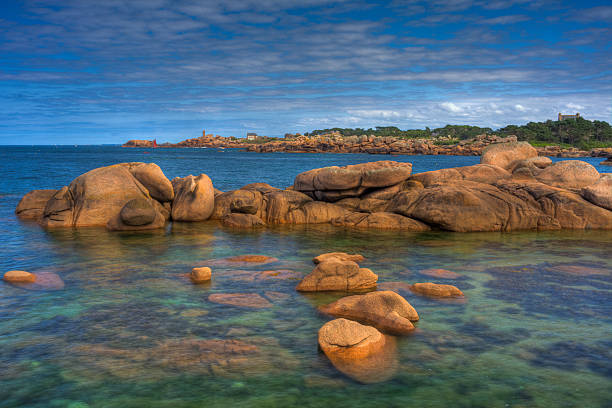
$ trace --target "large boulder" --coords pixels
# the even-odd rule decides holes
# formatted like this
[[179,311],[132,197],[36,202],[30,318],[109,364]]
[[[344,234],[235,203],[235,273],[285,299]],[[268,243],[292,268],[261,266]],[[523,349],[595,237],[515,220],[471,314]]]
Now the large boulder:
[[299,209],[305,204],[313,201],[313,199],[305,194],[297,191],[287,190],[276,191],[265,194],[266,204],[266,214],[265,219],[266,223],[281,224],[289,223],[291,219],[290,214]]
[[139,198],[128,201],[120,211],[120,218],[123,223],[130,226],[140,226],[153,223],[158,213],[155,207],[151,202],[152,201],[142,198]]
[[508,179],[512,176],[508,171],[501,167],[490,164],[479,164],[477,165],[442,169],[416,174],[411,177],[410,181],[420,182],[423,186],[428,187],[440,184],[453,184],[464,180],[487,184],[491,184],[499,180]]
[[151,163],[146,163],[134,162],[132,163],[125,163],[131,173],[148,191],[151,197],[160,202],[171,202],[174,198],[174,191],[171,182],[166,177],[161,169],[157,164]]
[[602,175],[598,181],[591,185],[582,189],[581,194],[585,199],[594,204],[605,209],[612,210],[612,175],[605,174],[607,175]]
[[392,186],[402,182],[410,176],[412,169],[412,164],[389,161],[380,161],[340,167],[334,166],[311,170],[298,175],[294,182],[294,190],[309,193],[321,200],[330,201],[336,201],[348,197],[360,196],[369,188],[378,188]]
[[541,182],[550,186],[568,189],[574,189],[578,190],[591,185],[598,181],[600,177],[599,172],[591,165],[583,161],[575,160],[564,161],[558,162],[546,168],[536,175],[536,179]]
[[495,185],[500,189],[517,197],[520,201],[528,204],[533,207],[539,207],[542,212],[555,221],[559,228],[568,229],[612,229],[612,211],[597,206],[586,200],[576,193],[537,182],[525,183],[506,182]]
[[498,166],[505,169],[509,169],[513,162],[539,156],[538,155],[537,150],[527,142],[511,142],[505,143],[491,144],[484,149],[481,158],[481,164],[490,164]]
[[172,206],[172,219],[176,221],[203,221],[208,219],[213,213],[215,198],[212,182],[207,175],[202,174],[196,177],[190,175],[183,178],[176,178],[172,180],[175,196]]
[[355,295],[342,298],[328,305],[319,307],[321,312],[337,317],[342,317],[354,320],[371,325],[384,332],[401,335],[410,333],[414,328],[413,321],[419,320],[418,312],[400,295],[391,291],[377,291],[361,295]]
[[398,213],[444,230],[463,232],[486,231],[537,230],[558,229],[559,225],[551,216],[543,213],[535,201],[523,200],[492,185],[467,181],[461,183],[437,185],[421,190],[418,194],[410,193],[402,193],[389,205],[389,211]]
[[261,219],[255,215],[242,213],[232,213],[224,217],[222,221],[223,225],[232,228],[252,228],[261,226],[265,225]]
[[[46,227],[70,227],[105,226],[110,229],[148,229],[162,227],[166,220],[161,211],[162,206],[150,197],[148,190],[134,177],[126,164],[119,164],[92,170],[74,179],[69,186],[64,187],[56,192],[46,205],[42,217],[39,222]],[[147,218],[150,223],[138,225],[125,224],[121,215],[123,209],[132,199],[144,206],[152,208],[156,216]],[[146,201],[147,205],[142,204]]]
[[305,203],[299,208],[289,212],[286,217],[288,223],[295,224],[317,224],[328,223],[335,219],[343,217],[349,212],[346,209],[328,202],[316,201],[311,201]]
[[36,220],[42,217],[46,204],[57,192],[57,190],[47,189],[43,190],[33,190],[24,195],[18,204],[15,211],[16,214],[19,218]]
[[296,288],[296,290],[309,292],[316,291],[354,291],[371,289],[376,287],[377,275],[367,268],[360,268],[358,264],[349,260],[344,260],[337,258],[331,258],[318,264],[313,271],[302,280]]

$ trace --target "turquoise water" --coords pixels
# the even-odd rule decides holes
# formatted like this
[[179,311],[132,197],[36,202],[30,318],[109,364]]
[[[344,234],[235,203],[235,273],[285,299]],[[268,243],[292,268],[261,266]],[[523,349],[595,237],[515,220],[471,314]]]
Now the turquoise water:
[[[2,175],[0,193],[1,271],[17,269],[58,274],[65,283],[65,289],[32,291],[0,283],[0,407],[211,407],[222,406],[255,407],[396,407],[608,407],[612,405],[612,231],[459,234],[442,232],[408,233],[345,230],[324,226],[285,226],[250,232],[229,231],[213,222],[169,225],[165,230],[142,233],[111,233],[101,229],[44,231],[34,224],[16,220],[12,212],[21,195],[32,188],[59,187],[88,169],[121,161],[154,161],[171,177],[205,171],[222,191],[260,180],[281,187],[291,184],[294,174],[315,167],[385,159],[389,156],[348,155],[252,154],[234,151],[186,150],[131,150],[114,147],[26,148],[0,148]],[[312,270],[311,257],[329,251],[359,252],[368,259],[361,264],[379,274],[379,282],[434,282],[455,284],[467,295],[464,302],[444,302],[400,291],[422,316],[413,335],[397,339],[396,367],[387,380],[365,385],[337,371],[317,348],[317,331],[329,318],[318,313],[315,307],[340,298],[339,294],[298,294],[294,289],[300,277]],[[414,163],[415,172],[476,163],[475,157],[401,156],[391,158]],[[207,301],[213,293],[251,293],[268,300],[269,308],[255,309],[224,305]],[[185,276],[193,266],[213,264],[213,280],[209,285],[193,286]],[[223,258],[245,254],[262,254],[278,259],[272,263],[248,265],[227,263]],[[461,275],[455,279],[435,279],[420,272],[432,268],[448,269]]]

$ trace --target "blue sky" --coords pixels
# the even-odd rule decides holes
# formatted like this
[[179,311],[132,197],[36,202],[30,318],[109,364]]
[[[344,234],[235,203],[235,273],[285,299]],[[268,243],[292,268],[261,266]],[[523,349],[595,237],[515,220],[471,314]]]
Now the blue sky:
[[174,142],[206,133],[243,137],[248,130],[273,136],[328,127],[368,127],[393,125],[403,128],[439,127],[449,123],[497,127],[556,118],[557,112],[580,112],[585,118],[612,121],[612,5],[607,1],[490,0],[406,1],[245,0],[217,1],[147,0],[38,0],[6,1],[0,11],[0,144],[118,143],[135,138]]

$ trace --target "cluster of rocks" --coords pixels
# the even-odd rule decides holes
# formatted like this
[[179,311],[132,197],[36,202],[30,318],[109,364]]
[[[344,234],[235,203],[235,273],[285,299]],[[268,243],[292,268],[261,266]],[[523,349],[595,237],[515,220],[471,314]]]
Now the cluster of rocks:
[[104,226],[111,230],[136,230],[161,228],[169,221],[189,221],[219,220],[226,226],[236,228],[250,228],[272,224],[317,224],[326,223],[346,227],[424,231],[435,229],[464,232],[475,231],[547,230],[556,229],[612,229],[612,175],[601,174],[591,165],[582,161],[563,161],[553,164],[549,158],[539,156],[536,150],[525,141],[490,145],[485,149],[478,165],[437,170],[413,175],[411,164],[392,161],[380,161],[341,167],[334,166],[311,170],[298,175],[292,186],[283,190],[264,183],[254,183],[229,192],[215,190],[209,177],[204,174],[168,180],[158,166],[152,163],[125,163],[95,169],[80,176],[59,190],[33,190],[23,197],[16,210],[18,217],[35,219],[46,228],[63,227]]
[[[373,291],[363,294],[350,295],[318,308],[320,312],[337,318],[324,324],[319,331],[318,340],[320,348],[338,370],[361,382],[376,382],[386,379],[393,372],[392,367],[396,361],[394,336],[409,335],[415,328],[413,323],[419,320],[419,314],[408,301],[396,292],[387,290],[376,290],[378,277],[368,268],[359,268],[358,262],[364,261],[364,257],[357,254],[335,253],[327,253],[314,258],[315,269],[301,280],[296,289],[303,292],[324,291],[344,292]],[[427,282],[409,286],[413,292],[423,295],[442,298],[449,297],[462,297],[463,293],[453,285],[443,285]]]

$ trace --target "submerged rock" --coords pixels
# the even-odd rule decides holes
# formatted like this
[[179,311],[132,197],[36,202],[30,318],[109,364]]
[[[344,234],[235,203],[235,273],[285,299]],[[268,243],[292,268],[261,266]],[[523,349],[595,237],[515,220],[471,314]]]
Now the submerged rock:
[[364,261],[365,257],[359,254],[350,254],[342,252],[334,252],[330,253],[325,253],[317,256],[312,259],[313,263],[316,264],[332,259],[337,259],[341,261],[351,261],[357,263]]
[[372,289],[376,287],[377,275],[367,268],[360,268],[358,264],[352,261],[344,260],[337,258],[331,258],[319,263],[312,272],[303,279],[295,290],[302,291],[351,291]]
[[349,319],[356,320],[371,325],[384,332],[395,334],[407,334],[414,330],[413,321],[418,321],[419,317],[417,312],[403,297],[396,293],[391,291],[377,291],[362,295],[355,295],[342,298],[328,305],[319,307],[321,312],[337,317],[343,317]]
[[412,285],[410,289],[414,292],[423,295],[433,297],[462,297],[464,296],[463,292],[456,287],[451,285],[440,284],[436,284],[431,282],[425,283],[416,283]]
[[461,277],[461,275],[455,272],[444,269],[424,269],[426,270],[422,270],[418,273],[425,275],[437,278],[448,279],[456,279]]
[[271,307],[272,305],[268,300],[256,293],[225,293],[221,294],[212,294],[207,298],[210,302],[234,306],[259,309]]

